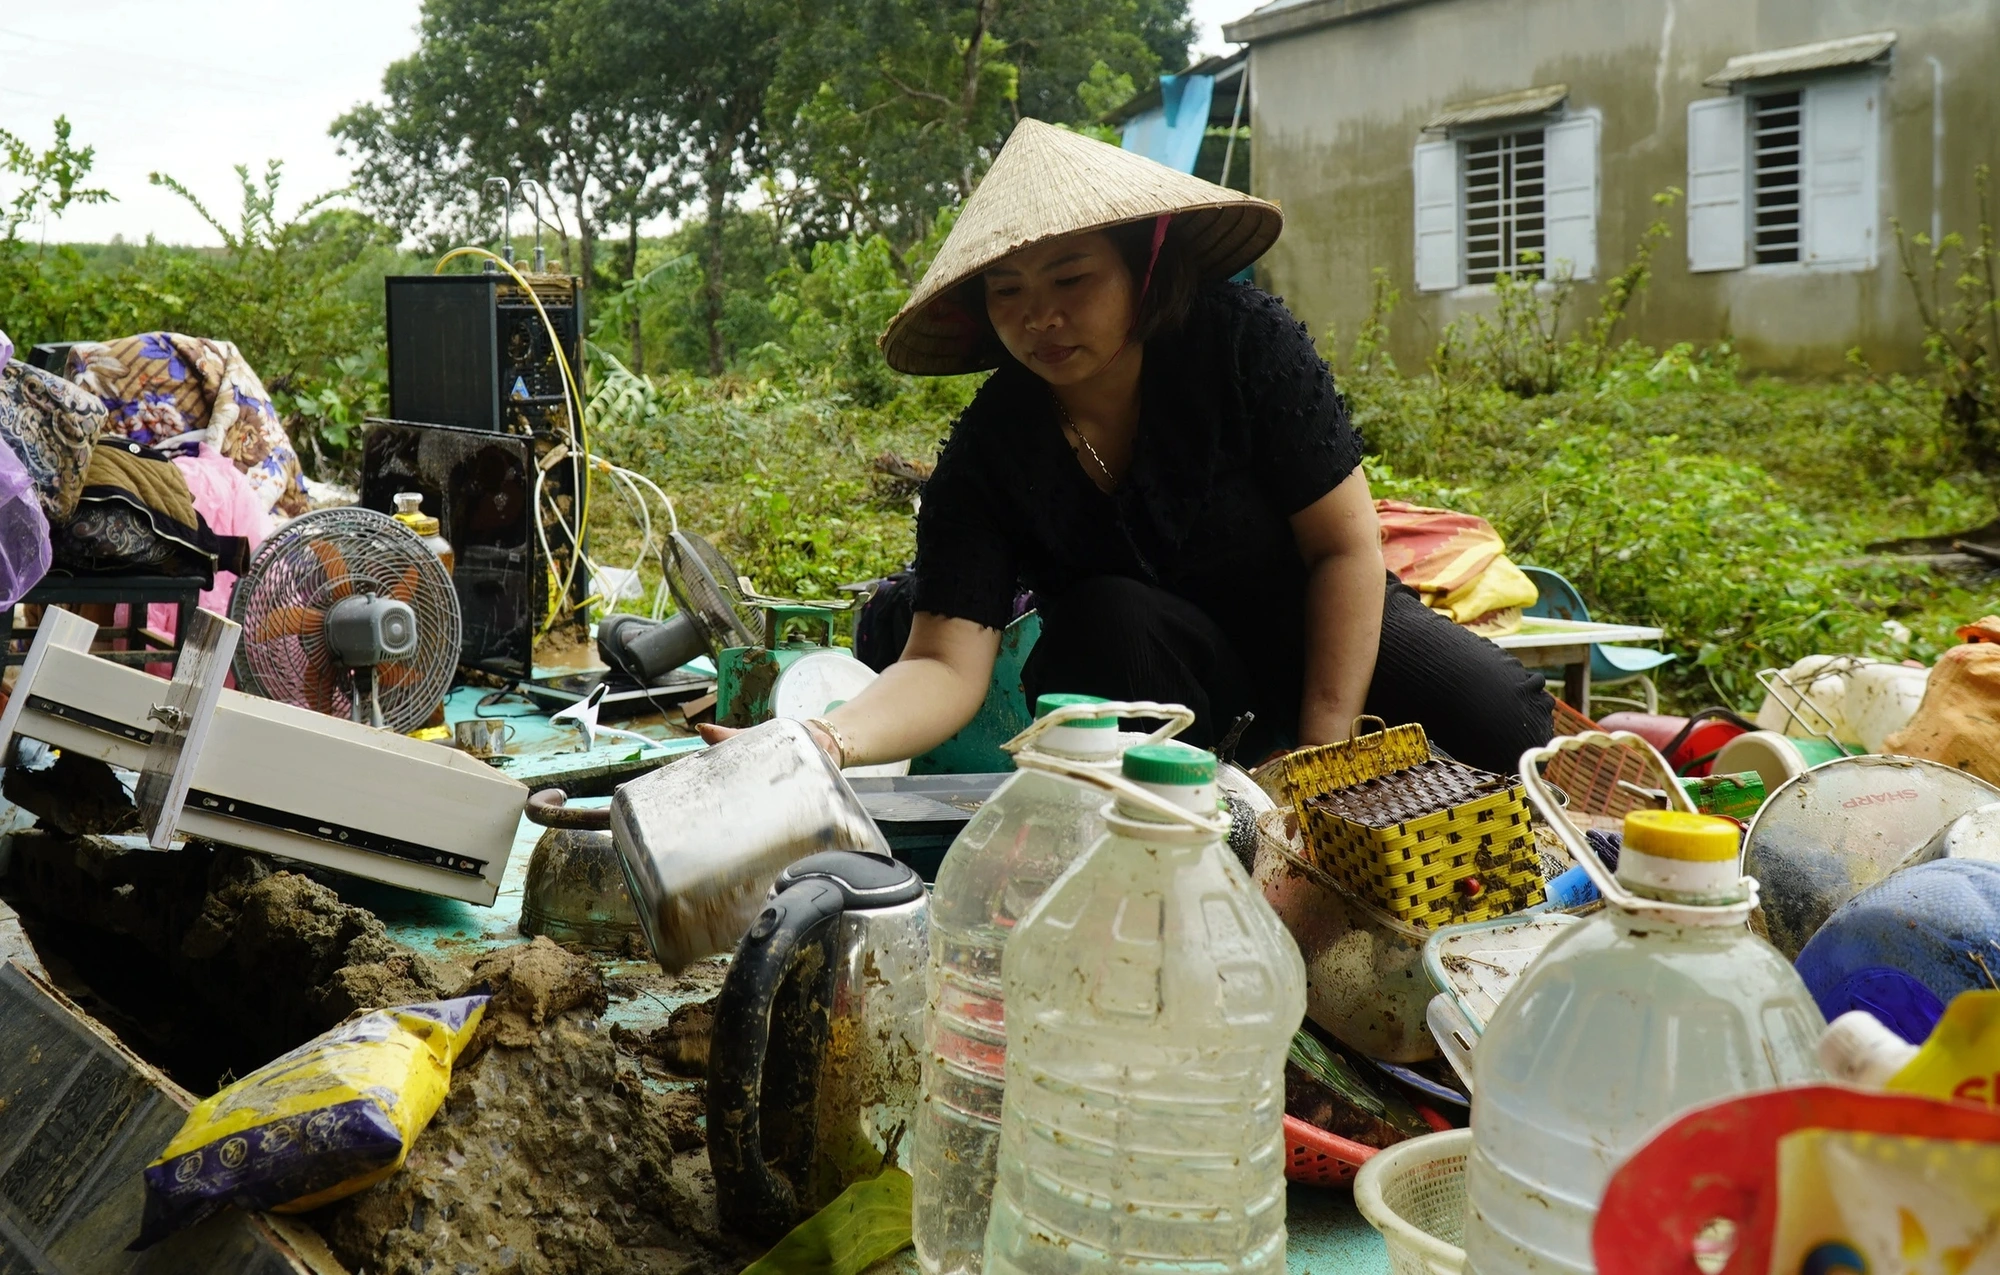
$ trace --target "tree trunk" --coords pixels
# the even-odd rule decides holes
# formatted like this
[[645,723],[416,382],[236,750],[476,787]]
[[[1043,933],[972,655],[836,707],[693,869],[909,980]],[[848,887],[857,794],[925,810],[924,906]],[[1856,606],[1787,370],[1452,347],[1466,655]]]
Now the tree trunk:
[[578,261],[566,264],[572,272],[582,278],[585,287],[589,287],[594,278],[595,232],[587,213],[587,206],[583,195],[580,190],[575,196],[574,209],[578,227],[577,245],[578,251]]
[[963,56],[960,111],[962,127],[969,124],[976,106],[983,56],[983,42],[995,19],[999,8],[999,0],[978,0],[974,15],[974,25]]
[[[635,296],[629,323],[629,333],[631,345],[631,357],[630,370],[635,374],[644,374],[644,351],[642,333],[642,317],[640,304]],[[629,223],[625,270],[625,280],[629,283],[636,278],[636,270],[639,247],[639,219],[635,212]]]
[[724,348],[721,325],[724,299],[724,233],[729,174],[728,155],[711,160],[706,175],[707,217],[706,221],[705,314],[709,353],[708,371],[711,376],[720,376],[725,369]]

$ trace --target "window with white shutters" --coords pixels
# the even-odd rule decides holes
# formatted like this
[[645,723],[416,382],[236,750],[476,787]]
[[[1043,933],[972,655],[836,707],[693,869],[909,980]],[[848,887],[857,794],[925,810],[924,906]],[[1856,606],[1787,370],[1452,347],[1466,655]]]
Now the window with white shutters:
[[[1461,142],[1465,283],[1490,284],[1502,272],[1538,278],[1544,274],[1546,197],[1544,131],[1539,128]],[[1533,254],[1533,261],[1524,260],[1524,254]]]
[[1755,191],[1751,210],[1755,261],[1759,264],[1799,262],[1802,238],[1802,179],[1803,91],[1796,89],[1752,97],[1750,114]]
[[1820,269],[1869,269],[1875,264],[1880,152],[1879,78],[1867,75],[1839,75],[1804,82],[1778,83],[1733,97],[1699,100],[1690,104],[1688,122],[1688,246],[1691,271],[1736,269],[1748,265],[1795,265]]

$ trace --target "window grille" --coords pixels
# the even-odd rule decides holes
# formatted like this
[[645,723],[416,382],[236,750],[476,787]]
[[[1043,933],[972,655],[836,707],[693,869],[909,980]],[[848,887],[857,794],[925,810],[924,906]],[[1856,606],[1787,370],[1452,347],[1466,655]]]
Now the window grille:
[[[1544,131],[1535,129],[1462,142],[1466,283],[1489,284],[1502,272],[1538,278],[1544,275],[1545,233]],[[1535,253],[1534,262],[1523,262],[1522,253]]]
[[1753,243],[1757,264],[1794,263],[1801,260],[1801,191],[1802,91],[1794,90],[1758,96],[1752,99],[1751,128],[1754,170]]

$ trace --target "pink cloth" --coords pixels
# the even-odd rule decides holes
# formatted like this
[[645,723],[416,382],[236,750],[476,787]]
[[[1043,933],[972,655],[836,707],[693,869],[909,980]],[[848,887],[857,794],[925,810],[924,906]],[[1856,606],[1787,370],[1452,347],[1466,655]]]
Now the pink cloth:
[[[197,511],[215,534],[245,537],[252,554],[272,531],[270,510],[245,475],[232,460],[202,442],[194,453],[178,455],[172,459],[187,484]],[[200,607],[226,616],[237,577],[231,572],[217,571],[212,587],[199,594]],[[149,604],[148,627],[170,635],[176,632],[177,614],[172,604]]]

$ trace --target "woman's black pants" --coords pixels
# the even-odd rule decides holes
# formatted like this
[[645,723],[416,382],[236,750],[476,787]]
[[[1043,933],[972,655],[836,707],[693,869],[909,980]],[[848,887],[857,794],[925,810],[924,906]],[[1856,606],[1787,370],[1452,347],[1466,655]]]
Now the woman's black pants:
[[[1250,763],[1294,742],[1302,685],[1293,685],[1288,702],[1260,702],[1253,679],[1240,652],[1210,617],[1190,600],[1134,579],[1109,575],[1085,581],[1057,596],[1037,595],[1043,630],[1023,672],[1029,704],[1041,693],[1064,692],[1185,704],[1198,720],[1180,737],[1199,746],[1212,747],[1246,710],[1257,713],[1237,752]],[[1522,752],[1551,738],[1553,703],[1541,675],[1526,670],[1513,656],[1423,605],[1415,592],[1391,578],[1386,593],[1379,652],[1365,710],[1391,725],[1419,722],[1435,744],[1465,763],[1502,774],[1515,772]]]

